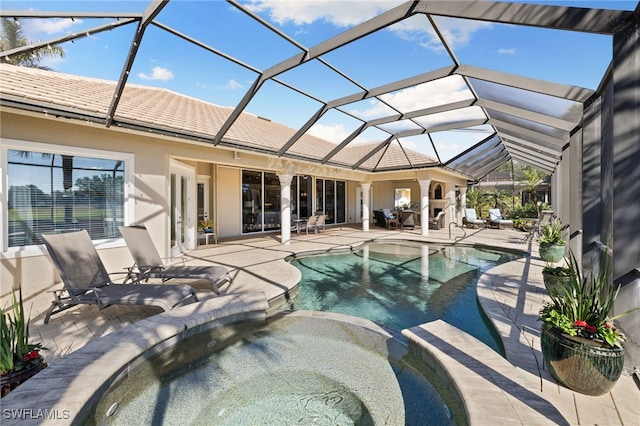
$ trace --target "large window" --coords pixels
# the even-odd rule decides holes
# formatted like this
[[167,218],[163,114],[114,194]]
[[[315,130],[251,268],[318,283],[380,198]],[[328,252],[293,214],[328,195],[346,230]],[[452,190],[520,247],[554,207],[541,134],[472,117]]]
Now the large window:
[[41,244],[41,234],[86,229],[93,240],[120,237],[118,226],[125,223],[126,178],[125,169],[129,156],[84,150],[75,152],[60,150],[50,150],[51,146],[25,143],[18,146],[3,146],[3,156],[6,160],[6,180],[3,215],[7,224],[7,238],[4,242],[9,248]]
[[243,233],[249,233],[276,230],[280,229],[280,212],[281,190],[279,179],[275,173],[246,170],[242,170],[242,203]]

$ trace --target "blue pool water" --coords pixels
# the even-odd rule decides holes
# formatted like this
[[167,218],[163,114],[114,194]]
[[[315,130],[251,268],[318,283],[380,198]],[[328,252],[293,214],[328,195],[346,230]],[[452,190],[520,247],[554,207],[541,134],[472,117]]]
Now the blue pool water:
[[482,273],[499,264],[518,258],[515,254],[487,248],[436,245],[413,242],[386,242],[367,245],[356,251],[327,255],[316,255],[296,258],[290,262],[301,270],[302,276],[298,294],[290,304],[292,309],[326,311],[346,314],[365,318],[397,331],[435,320],[441,319],[461,329],[482,341],[498,352],[503,353],[502,344],[478,304],[475,284]]

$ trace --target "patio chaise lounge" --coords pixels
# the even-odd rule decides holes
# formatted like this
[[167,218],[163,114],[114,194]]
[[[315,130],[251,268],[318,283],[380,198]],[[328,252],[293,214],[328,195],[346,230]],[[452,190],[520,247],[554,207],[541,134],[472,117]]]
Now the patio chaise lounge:
[[134,265],[129,268],[129,279],[135,282],[146,281],[150,278],[160,278],[163,282],[173,278],[208,280],[211,284],[214,292],[220,294],[219,288],[222,283],[233,281],[226,267],[214,265],[185,265],[185,263],[165,264],[160,256],[146,227],[141,225],[133,225],[131,226],[119,226],[119,229],[134,260]]
[[489,225],[496,228],[500,229],[506,226],[513,227],[513,221],[503,218],[499,209],[489,209]]
[[463,223],[465,226],[474,228],[477,226],[482,226],[486,228],[486,220],[477,218],[476,211],[474,208],[465,208],[464,211],[465,215],[463,218]]
[[189,300],[198,301],[195,290],[191,286],[183,284],[172,285],[132,284],[114,284],[86,230],[57,234],[41,235],[51,259],[61,278],[64,288],[60,290],[53,290],[54,300],[45,315],[44,324],[48,323],[51,315],[81,304],[95,304],[101,310],[110,305],[154,305],[168,311],[181,304],[186,304]]

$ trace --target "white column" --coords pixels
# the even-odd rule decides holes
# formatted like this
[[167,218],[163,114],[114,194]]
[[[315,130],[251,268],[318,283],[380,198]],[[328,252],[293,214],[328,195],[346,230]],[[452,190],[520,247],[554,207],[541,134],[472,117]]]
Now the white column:
[[446,198],[447,202],[445,209],[446,213],[444,219],[444,224],[445,228],[448,228],[448,224],[452,222],[457,222],[456,212],[455,207],[455,185],[451,183],[447,182],[443,184],[444,188],[444,197]]
[[292,175],[288,174],[278,175],[281,187],[281,243],[285,245],[290,244],[291,236],[291,208],[290,204]]
[[417,180],[420,186],[421,192],[421,205],[420,209],[421,213],[421,235],[426,236],[428,235],[429,231],[429,190],[431,182],[431,179],[427,179],[423,180]]
[[371,183],[361,183],[362,193],[362,231],[369,231],[370,221],[370,193]]

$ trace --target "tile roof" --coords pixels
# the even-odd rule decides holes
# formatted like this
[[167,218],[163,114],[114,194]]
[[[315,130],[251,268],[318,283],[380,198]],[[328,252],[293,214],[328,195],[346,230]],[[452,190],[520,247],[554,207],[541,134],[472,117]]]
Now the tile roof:
[[[46,109],[55,109],[57,113],[79,115],[98,121],[105,121],[116,89],[117,82],[32,68],[21,67],[0,63],[0,94],[3,101],[13,101]],[[234,109],[206,102],[162,88],[127,83],[115,114],[114,123],[123,127],[132,126],[157,129],[212,141]],[[249,113],[243,112],[226,134],[221,144],[276,154],[295,135],[296,130]],[[396,145],[392,144],[363,163],[362,169],[367,170],[397,168],[413,164],[432,165],[437,164],[437,160],[419,153],[401,149]],[[337,146],[333,143],[305,133],[288,151],[289,155],[303,158],[313,161],[320,161]],[[356,144],[352,143],[337,153],[329,162],[346,167],[351,167],[380,143]]]

